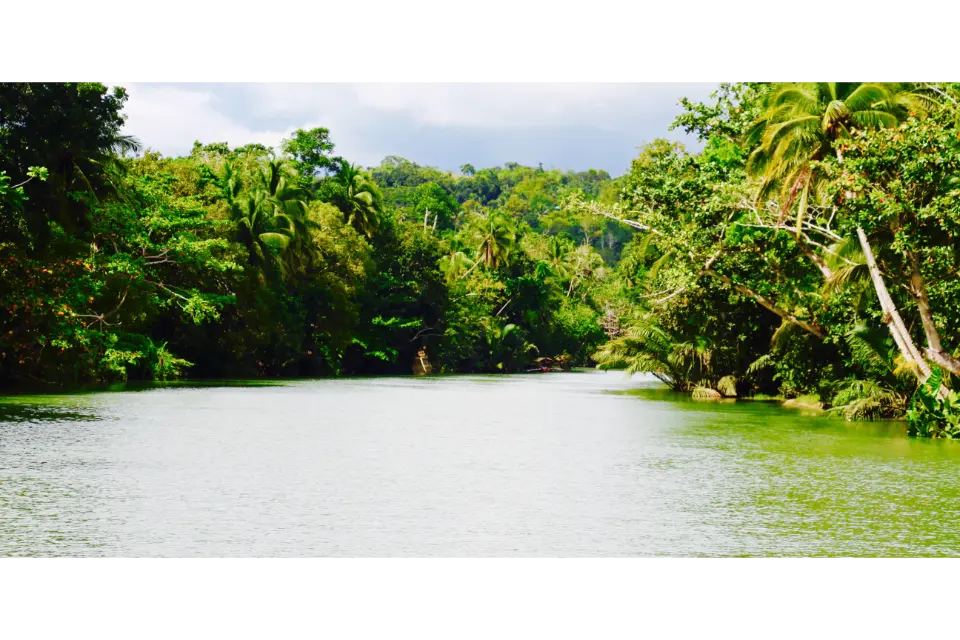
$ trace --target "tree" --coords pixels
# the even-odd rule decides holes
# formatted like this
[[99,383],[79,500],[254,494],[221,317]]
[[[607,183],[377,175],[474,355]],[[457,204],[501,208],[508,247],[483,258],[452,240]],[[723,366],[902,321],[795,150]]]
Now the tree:
[[310,185],[314,179],[326,176],[335,173],[339,168],[340,158],[332,156],[335,146],[330,138],[329,129],[319,127],[308,130],[299,129],[294,132],[291,138],[285,139],[282,143],[283,152],[292,159],[295,168],[300,177],[302,185]]
[[345,215],[345,220],[360,232],[368,237],[372,237],[380,225],[380,218],[382,210],[382,197],[377,186],[371,179],[369,175],[361,171],[357,166],[341,159],[334,180],[339,189],[334,202]]
[[[927,345],[923,353],[904,340],[901,349],[911,351],[915,361],[922,364],[924,359],[960,376],[960,361],[945,348],[938,324],[945,327],[949,337],[957,328],[947,314],[936,314],[934,300],[951,307],[959,302],[948,283],[957,270],[953,255],[960,249],[960,238],[956,231],[957,176],[960,169],[956,114],[951,109],[940,108],[926,118],[909,118],[894,130],[864,131],[845,142],[846,158],[823,168],[833,180],[833,194],[841,203],[841,223],[857,234],[871,279],[881,301],[881,309],[890,316],[891,323],[896,322],[898,306],[908,311],[915,306]],[[906,290],[911,295],[897,303],[884,281],[893,283],[895,291]],[[910,334],[906,327],[896,328],[896,337]],[[877,251],[872,250],[867,237],[875,239]]]
[[126,92],[120,87],[109,90],[101,83],[0,83],[0,171],[10,176],[26,175],[31,166],[43,166],[49,171],[49,180],[34,181],[24,186],[25,196],[30,199],[31,207],[25,212],[28,231],[38,250],[50,239],[49,223],[57,223],[72,232],[83,233],[89,230],[88,212],[93,203],[115,192],[123,166],[116,156],[140,148],[135,138],[119,134],[124,121],[121,110],[127,98]]
[[457,201],[445,190],[434,182],[428,182],[417,186],[413,194],[413,213],[416,220],[422,219],[426,228],[429,224],[434,228],[446,229],[452,226],[459,207]]
[[493,211],[478,217],[474,222],[472,235],[478,242],[476,250],[477,259],[488,269],[496,269],[506,264],[516,241],[516,229],[506,215],[497,211]]
[[317,258],[310,234],[318,225],[307,216],[308,192],[291,182],[285,162],[281,160],[271,160],[259,176],[259,189],[265,195],[264,205],[273,209],[273,219],[278,221],[282,219],[288,221],[293,233],[289,245],[284,252],[289,271],[307,266]]
[[277,212],[265,191],[257,190],[245,198],[231,204],[231,217],[235,224],[237,240],[247,248],[249,265],[257,269],[282,272],[281,255],[290,244],[295,236],[294,224],[288,216]]
[[570,259],[576,249],[571,240],[567,236],[550,236],[548,247],[547,262],[553,275],[562,282],[568,281],[575,274],[575,268]]
[[458,280],[464,274],[474,267],[475,262],[468,257],[463,251],[457,250],[441,258],[438,264],[440,270],[444,275],[448,282]]
[[779,188],[781,192],[781,208],[784,213],[797,204],[797,230],[807,212],[807,201],[818,180],[814,163],[834,154],[842,161],[842,146],[836,142],[849,137],[853,130],[895,126],[912,112],[924,112],[932,101],[904,85],[895,83],[783,83],[770,87],[763,98],[763,110],[747,134],[747,143],[753,149],[747,163],[748,172],[761,178],[760,193],[764,196]]
[[659,325],[651,315],[646,315],[627,330],[626,334],[607,343],[593,356],[600,369],[625,370],[628,374],[641,373],[651,373],[674,390],[686,392],[710,379],[712,350],[707,339],[701,337],[693,341],[685,341]]

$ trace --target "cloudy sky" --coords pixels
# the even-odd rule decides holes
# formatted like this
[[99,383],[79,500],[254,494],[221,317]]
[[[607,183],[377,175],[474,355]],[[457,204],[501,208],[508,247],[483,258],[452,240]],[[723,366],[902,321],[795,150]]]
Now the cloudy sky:
[[679,110],[678,98],[704,99],[715,88],[709,84],[534,84],[452,84],[153,84],[119,83],[129,91],[126,132],[137,136],[145,146],[170,156],[188,153],[194,141],[228,143],[233,146],[256,142],[274,147],[295,128],[328,127],[338,154],[367,167],[377,165],[384,156],[398,155],[425,165],[454,170],[467,161],[479,168],[512,161],[551,168],[582,170],[599,167],[619,176],[629,165],[639,144],[661,136],[694,144],[680,131],[666,130]]

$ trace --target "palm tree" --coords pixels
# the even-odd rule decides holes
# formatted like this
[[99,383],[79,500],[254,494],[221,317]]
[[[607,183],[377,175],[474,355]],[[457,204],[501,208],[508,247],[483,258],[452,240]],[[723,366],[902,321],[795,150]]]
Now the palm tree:
[[439,261],[439,268],[446,278],[447,282],[452,282],[458,279],[473,267],[475,266],[475,262],[468,257],[463,251],[455,250],[448,255],[443,256]]
[[859,322],[845,335],[852,359],[867,374],[864,378],[846,379],[835,386],[830,413],[841,415],[848,420],[891,418],[902,414],[910,395],[917,386],[910,381],[914,376],[912,363],[906,363],[898,353],[897,345],[879,330]]
[[241,177],[232,163],[227,162],[224,167],[224,171],[222,175],[216,176],[217,180],[216,184],[220,189],[220,198],[226,202],[228,207],[232,207],[234,203],[242,191],[243,185]]
[[[803,222],[807,215],[809,197],[823,181],[813,164],[834,154],[842,163],[843,141],[853,130],[895,126],[911,114],[922,114],[935,102],[909,85],[894,83],[787,83],[773,85],[766,94],[763,111],[748,132],[747,142],[755,146],[747,162],[747,172],[761,179],[759,194],[762,198],[779,188],[781,199],[781,221],[796,202],[796,235],[800,244]],[[918,379],[925,380],[931,373],[913,341],[884,283],[865,232],[858,227],[857,235],[883,311],[890,320],[888,327],[905,359],[917,363]]]
[[283,160],[273,160],[268,163],[266,170],[259,174],[260,190],[264,195],[264,204],[273,211],[273,218],[281,216],[287,219],[292,227],[293,233],[290,245],[284,253],[289,271],[309,266],[317,256],[317,251],[311,237],[311,232],[320,226],[309,218],[307,205],[308,193],[297,185],[297,176]]
[[280,258],[285,249],[290,245],[295,236],[295,228],[293,222],[286,215],[278,214],[270,203],[265,191],[257,190],[247,198],[232,203],[230,213],[235,224],[237,240],[247,247],[249,265],[258,269],[285,271]]
[[[281,162],[269,162],[266,171],[260,173],[257,185],[247,197],[241,198],[244,187],[243,180],[233,163],[227,162],[221,175],[217,176],[217,184],[220,189],[220,197],[227,205],[230,217],[235,225],[235,239],[246,247],[248,252],[248,264],[255,269],[288,273],[291,266],[291,252],[287,251],[294,244],[299,245],[308,241],[310,229],[314,226],[307,218],[303,192],[290,185]],[[283,257],[287,257],[287,265],[282,262]]]
[[354,227],[359,232],[371,238],[379,227],[382,208],[382,199],[378,187],[367,174],[361,171],[357,165],[351,164],[345,160],[339,159],[339,169],[334,178],[343,190],[336,204],[344,213],[346,222]]
[[496,269],[507,263],[511,251],[516,241],[516,231],[510,219],[503,213],[497,211],[486,214],[479,219],[472,233],[479,242],[476,251],[477,260],[481,262],[487,269]]
[[928,97],[912,90],[910,86],[896,83],[780,83],[772,86],[765,95],[763,111],[748,131],[747,142],[753,149],[747,164],[748,172],[761,179],[760,195],[765,198],[779,188],[783,215],[798,202],[797,221],[798,231],[806,211],[811,190],[817,186],[817,178],[811,164],[834,154],[842,161],[842,139],[849,136],[853,130],[895,126],[912,113],[924,113],[932,101]]
[[570,257],[575,249],[573,243],[566,238],[559,236],[553,236],[549,239],[547,263],[553,275],[561,281],[570,278],[574,272],[574,268],[570,261]]
[[612,370],[625,370],[627,374],[650,373],[676,391],[689,391],[702,383],[713,387],[711,362],[714,349],[707,339],[703,337],[685,341],[659,325],[651,315],[642,318],[621,336],[606,343],[593,357],[599,369]]

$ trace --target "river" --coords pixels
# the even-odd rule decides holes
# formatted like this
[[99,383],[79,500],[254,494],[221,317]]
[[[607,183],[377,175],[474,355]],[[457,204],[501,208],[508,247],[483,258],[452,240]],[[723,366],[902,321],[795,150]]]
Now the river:
[[666,392],[656,381],[614,373],[584,372],[509,376],[443,376],[290,381],[277,384],[207,384],[61,396],[0,398],[0,555],[33,556],[214,557],[392,557],[857,556],[954,556],[960,553],[960,443],[907,438],[901,423],[847,423],[758,402],[701,403]]

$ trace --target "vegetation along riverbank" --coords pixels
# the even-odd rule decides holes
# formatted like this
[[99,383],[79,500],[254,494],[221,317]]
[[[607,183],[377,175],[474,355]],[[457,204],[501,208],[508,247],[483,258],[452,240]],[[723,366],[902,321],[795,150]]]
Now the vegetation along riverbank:
[[163,157],[121,133],[126,92],[96,84],[4,84],[0,88],[0,381],[4,389],[28,383],[56,386],[129,380],[359,375],[380,373],[517,372],[588,366],[652,373],[672,388],[702,398],[781,396],[855,420],[906,417],[911,434],[955,438],[960,432],[956,378],[960,373],[960,287],[956,276],[960,261],[960,86],[949,84],[832,83],[723,85],[705,104],[685,101],[674,125],[699,140],[698,151],[661,139],[643,145],[626,174],[615,178],[603,171],[564,171],[516,165],[443,171],[394,156],[365,169],[336,154],[335,133],[322,128],[296,131],[276,149],[199,141],[186,157]]

